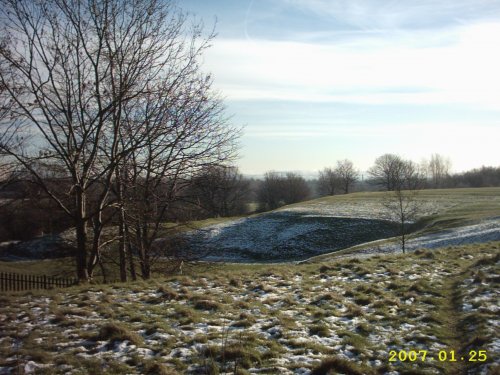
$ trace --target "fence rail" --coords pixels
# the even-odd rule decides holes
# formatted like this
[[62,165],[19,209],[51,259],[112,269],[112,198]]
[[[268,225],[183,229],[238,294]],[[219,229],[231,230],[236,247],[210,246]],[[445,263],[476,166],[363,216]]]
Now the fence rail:
[[71,278],[61,278],[42,275],[42,276],[0,272],[0,291],[20,291],[40,289],[47,289],[68,287],[77,284],[77,279]]

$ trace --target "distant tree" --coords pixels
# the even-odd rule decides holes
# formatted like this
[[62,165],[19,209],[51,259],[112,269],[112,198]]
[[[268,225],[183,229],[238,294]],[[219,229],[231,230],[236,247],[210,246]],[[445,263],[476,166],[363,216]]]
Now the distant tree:
[[318,192],[321,196],[328,195],[335,195],[340,188],[341,180],[336,170],[327,167],[320,171],[319,174],[317,189],[318,187]]
[[286,204],[296,203],[306,199],[310,196],[310,189],[304,178],[295,173],[289,173],[283,174],[276,172],[267,172],[264,177],[264,179],[260,185],[257,194],[260,210],[271,210]]
[[355,170],[353,163],[349,159],[345,159],[340,161],[337,161],[337,165],[334,171],[336,176],[338,176],[340,186],[345,194],[349,193],[351,189],[353,184],[358,180],[359,173]]
[[368,174],[373,178],[373,183],[383,188],[388,191],[393,191],[398,188],[403,178],[405,163],[403,159],[399,156],[394,154],[384,154],[376,159],[374,165],[369,169]]
[[257,193],[257,198],[259,205],[259,209],[263,211],[268,210],[272,210],[279,207],[284,204],[282,192],[283,190],[283,179],[278,172],[271,171],[266,173],[263,180],[260,184]]
[[301,176],[295,173],[289,172],[286,173],[283,185],[284,186],[283,197],[285,204],[291,204],[299,202],[307,199],[311,195],[310,189],[305,179]]
[[458,174],[456,174],[450,177],[450,183],[452,187],[489,187],[500,186],[500,167],[482,166],[483,167],[474,169]]
[[434,188],[438,188],[443,187],[446,179],[449,178],[449,174],[451,167],[451,161],[441,155],[437,154],[432,154],[430,160],[427,165],[427,171],[430,178],[431,186]]
[[390,220],[397,222],[399,227],[398,234],[403,254],[406,250],[406,244],[410,226],[417,218],[420,208],[419,202],[417,196],[419,190],[423,187],[424,177],[417,165],[410,161],[401,160],[401,164],[392,182],[392,190],[386,193],[383,202]]
[[219,217],[240,215],[246,212],[246,206],[249,196],[249,183],[245,180],[236,167],[220,165],[215,165],[205,168],[193,178],[191,190],[193,193],[195,202],[205,211],[211,216]]

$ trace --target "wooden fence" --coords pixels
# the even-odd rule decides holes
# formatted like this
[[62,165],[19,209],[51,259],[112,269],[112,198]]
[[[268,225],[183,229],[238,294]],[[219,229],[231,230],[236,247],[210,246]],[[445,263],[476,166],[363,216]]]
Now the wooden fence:
[[40,289],[47,289],[67,287],[72,286],[77,284],[77,279],[71,278],[61,278],[46,276],[28,275],[13,273],[8,273],[0,272],[0,291],[20,291]]

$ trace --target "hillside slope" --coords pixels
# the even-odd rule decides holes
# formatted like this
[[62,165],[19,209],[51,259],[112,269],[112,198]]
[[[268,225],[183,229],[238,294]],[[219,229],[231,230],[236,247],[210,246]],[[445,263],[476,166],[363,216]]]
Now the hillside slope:
[[[391,238],[397,234],[397,226],[388,220],[390,217],[383,204],[384,197],[390,193],[371,192],[332,196],[287,206],[271,212],[210,225],[191,235],[192,245],[200,251],[209,253],[205,260],[220,260],[236,262],[286,262],[295,261],[333,252],[376,240]],[[408,243],[408,249],[431,248],[470,243],[477,243],[500,240],[500,188],[485,188],[483,189],[464,189],[422,190],[416,197],[418,204],[419,229]],[[396,241],[382,241],[354,248],[365,254],[398,252],[400,248]]]
[[[41,295],[1,297],[0,326],[0,374],[24,372],[42,374],[216,374],[220,372],[243,374],[324,374],[329,370],[346,374],[494,374],[500,372],[500,288],[500,242],[418,252],[405,256],[393,254],[362,259],[343,259],[314,264],[270,266],[244,265],[221,266],[186,276],[140,283],[79,287]],[[426,351],[426,358],[419,352],[417,361],[390,361],[391,351]]]

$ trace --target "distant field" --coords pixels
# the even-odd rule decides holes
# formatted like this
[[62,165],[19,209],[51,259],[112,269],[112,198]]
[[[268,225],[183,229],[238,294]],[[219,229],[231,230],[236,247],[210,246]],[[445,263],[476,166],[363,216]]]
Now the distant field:
[[[195,245],[202,249],[211,251],[207,259],[240,262],[286,262],[299,260],[356,246],[355,249],[363,248],[362,243],[395,236],[397,232],[394,226],[388,222],[389,216],[382,203],[385,192],[369,192],[326,197],[283,207],[272,212],[234,220],[228,220],[204,227],[204,231],[193,235]],[[486,242],[500,239],[500,188],[483,188],[481,189],[459,189],[425,190],[419,192],[416,198],[419,203],[418,221],[409,248],[441,247],[450,244]],[[396,252],[396,245],[383,245],[380,251],[387,252]],[[455,231],[438,240],[438,236],[446,231]],[[381,241],[370,252],[375,252],[379,246],[388,241]],[[416,242],[416,238],[425,235],[425,241]]]
[[[387,218],[382,202],[384,192],[370,192],[326,197],[283,207],[275,211],[238,218],[225,218],[209,219],[190,223],[175,230],[185,232],[195,229],[199,232],[193,235],[196,244],[209,253],[208,260],[223,260],[235,262],[291,262],[319,256],[317,262],[329,256],[365,254],[400,251],[397,244],[383,239],[394,236],[393,225],[382,220]],[[442,247],[452,245],[500,240],[500,188],[479,188],[475,189],[453,189],[423,190],[416,196],[421,205],[419,228],[409,243],[409,249]],[[43,272],[59,276],[72,276],[74,265],[70,258],[50,261],[38,262],[0,262],[0,271],[16,271],[38,273]],[[166,225],[163,235],[167,236],[173,225]],[[118,274],[112,268],[111,277]],[[383,240],[374,243],[378,238]]]

